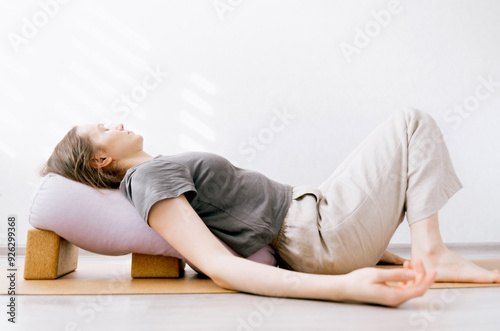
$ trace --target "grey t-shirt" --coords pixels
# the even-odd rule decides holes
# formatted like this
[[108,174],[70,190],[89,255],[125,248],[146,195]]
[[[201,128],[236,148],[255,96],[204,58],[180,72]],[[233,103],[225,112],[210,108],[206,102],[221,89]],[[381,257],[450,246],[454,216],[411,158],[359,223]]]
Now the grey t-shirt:
[[176,155],[160,155],[151,160],[129,169],[121,183],[120,190],[133,204],[143,219],[147,222],[150,208],[158,201],[168,198],[174,198],[184,194],[191,205],[213,234],[243,257],[248,257],[269,243],[277,235],[287,213],[291,201],[292,187],[276,182],[257,172],[236,167],[223,157],[214,154],[201,152],[190,152]]

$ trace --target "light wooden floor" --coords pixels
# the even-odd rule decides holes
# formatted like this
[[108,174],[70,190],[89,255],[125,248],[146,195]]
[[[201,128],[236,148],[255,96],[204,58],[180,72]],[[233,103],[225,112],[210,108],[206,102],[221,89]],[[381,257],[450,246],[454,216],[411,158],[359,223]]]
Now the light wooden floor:
[[[411,300],[396,308],[389,308],[372,305],[352,304],[306,300],[269,298],[246,294],[179,295],[51,296],[18,296],[18,322],[14,327],[6,321],[5,296],[1,296],[0,330],[145,330],[332,330],[500,330],[500,287],[490,288],[431,289],[422,297]],[[500,258],[500,245],[461,245],[450,247],[470,259]],[[89,256],[80,258],[79,263],[111,262],[109,257],[101,258]],[[409,258],[406,245],[390,246],[393,252]],[[126,258],[117,258],[118,263]]]

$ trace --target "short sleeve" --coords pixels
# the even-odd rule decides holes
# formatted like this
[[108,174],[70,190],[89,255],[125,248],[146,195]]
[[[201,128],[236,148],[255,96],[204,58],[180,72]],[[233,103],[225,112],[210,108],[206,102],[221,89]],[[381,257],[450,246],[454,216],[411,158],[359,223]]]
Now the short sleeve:
[[139,213],[145,222],[148,223],[148,217],[151,207],[157,202],[169,198],[175,198],[184,194],[190,203],[195,198],[197,193],[192,176],[188,168],[184,165],[160,159],[154,159],[149,162],[142,164],[126,175],[120,187],[123,193],[127,196]]

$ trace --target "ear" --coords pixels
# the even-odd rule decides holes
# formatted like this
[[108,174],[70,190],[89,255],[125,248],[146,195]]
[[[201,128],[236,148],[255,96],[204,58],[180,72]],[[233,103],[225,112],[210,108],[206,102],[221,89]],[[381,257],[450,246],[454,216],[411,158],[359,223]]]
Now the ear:
[[91,159],[90,163],[92,167],[93,168],[97,169],[101,169],[106,167],[114,160],[110,157],[106,157],[105,155],[100,155],[102,156],[95,156]]

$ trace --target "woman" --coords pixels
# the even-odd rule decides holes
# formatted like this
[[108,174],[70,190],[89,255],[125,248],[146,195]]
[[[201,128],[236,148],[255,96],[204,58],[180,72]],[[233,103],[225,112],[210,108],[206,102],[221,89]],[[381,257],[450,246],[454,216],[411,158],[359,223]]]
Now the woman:
[[[101,125],[86,125],[74,127],[56,147],[41,175],[53,172],[94,187],[119,188],[135,206],[145,221],[187,259],[222,287],[261,295],[375,303],[394,307],[411,298],[423,295],[434,281],[500,283],[500,272],[483,269],[447,249],[440,236],[437,213],[452,195],[462,187],[455,173],[441,133],[434,120],[426,113],[416,110],[399,111],[369,135],[326,181],[317,188],[279,184],[258,173],[235,167],[222,157],[207,153],[187,153],[178,155],[153,157],[144,151],[142,137],[124,129],[123,125],[108,129]],[[394,232],[406,215],[411,231],[411,261],[404,261],[404,269],[371,269],[378,261],[401,262],[401,258],[385,250]],[[242,256],[247,257],[270,243],[279,255],[280,269],[232,256],[215,237],[217,236]]]

